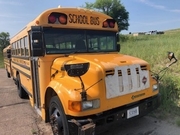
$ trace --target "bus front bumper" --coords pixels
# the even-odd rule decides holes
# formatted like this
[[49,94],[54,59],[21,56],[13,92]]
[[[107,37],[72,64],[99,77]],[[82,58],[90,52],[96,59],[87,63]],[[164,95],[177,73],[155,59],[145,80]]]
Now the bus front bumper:
[[110,110],[104,112],[100,115],[96,115],[88,116],[82,118],[78,117],[79,118],[74,117],[74,118],[68,121],[69,128],[70,134],[83,135],[93,135],[98,134],[105,131],[105,130],[109,130],[107,129],[114,124],[118,124],[144,116],[154,110],[158,108],[160,104],[160,94],[157,95],[143,100],[142,100],[132,104],[120,107]]

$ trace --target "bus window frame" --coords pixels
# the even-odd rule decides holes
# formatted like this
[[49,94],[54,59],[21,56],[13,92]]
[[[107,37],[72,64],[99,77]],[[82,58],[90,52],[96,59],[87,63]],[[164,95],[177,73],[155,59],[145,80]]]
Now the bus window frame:
[[[107,36],[111,36],[113,39],[113,45],[112,43],[113,49],[105,50],[95,50],[93,51],[89,48],[85,51],[78,51],[75,53],[94,53],[98,51],[99,52],[117,52],[116,45],[117,47],[116,40],[117,40],[116,35],[117,33],[114,31],[107,31],[97,30],[81,29],[71,29],[55,28],[45,28],[43,29],[44,37],[44,44],[47,56],[48,54],[63,54],[75,52],[75,49],[69,50],[66,51],[68,52],[64,52],[59,49],[59,53],[57,49],[56,52],[57,53],[53,53],[53,47],[51,52],[47,49],[47,45],[50,46],[48,45],[58,44],[58,43],[52,43],[56,41],[55,38],[57,38],[53,35],[61,34],[60,35],[58,35],[62,37],[60,38],[65,40],[65,35],[67,34],[68,39],[72,39],[73,40],[68,41],[69,40],[62,42],[61,43],[71,42],[72,47],[73,45],[73,41],[74,43],[77,39],[75,41],[69,36],[73,36],[74,33],[81,34],[84,40],[87,47],[89,47],[88,39],[88,33],[94,35],[92,34],[96,33],[100,34],[98,38],[101,36],[105,35],[105,37]],[[53,38],[50,40],[50,38],[48,39],[48,34],[52,37],[54,36],[54,40],[52,40]],[[51,41],[54,41],[50,44],[48,43],[48,40]],[[98,46],[100,46],[99,41],[99,39],[97,39],[98,41]],[[52,35],[49,34],[53,33],[52,34]],[[47,31],[49,32],[46,32]],[[58,31],[60,32],[57,32]],[[73,35],[70,35],[71,34]],[[60,41],[59,43],[60,44]]]

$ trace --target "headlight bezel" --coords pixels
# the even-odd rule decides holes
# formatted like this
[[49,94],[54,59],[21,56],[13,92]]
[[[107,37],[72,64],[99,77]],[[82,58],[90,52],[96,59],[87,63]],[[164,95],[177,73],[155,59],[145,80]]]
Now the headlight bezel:
[[99,99],[95,99],[93,100],[79,101],[73,101],[69,100],[68,103],[68,109],[75,112],[80,112],[92,109],[96,109],[100,107],[100,100]]

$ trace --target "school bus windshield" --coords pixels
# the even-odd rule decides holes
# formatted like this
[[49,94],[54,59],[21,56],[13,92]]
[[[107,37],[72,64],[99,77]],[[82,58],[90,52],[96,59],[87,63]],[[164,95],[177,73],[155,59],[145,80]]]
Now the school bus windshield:
[[70,29],[44,28],[44,38],[46,50],[46,54],[58,54],[77,53],[96,52],[112,52],[116,51],[116,32],[105,31],[89,30],[84,30]]

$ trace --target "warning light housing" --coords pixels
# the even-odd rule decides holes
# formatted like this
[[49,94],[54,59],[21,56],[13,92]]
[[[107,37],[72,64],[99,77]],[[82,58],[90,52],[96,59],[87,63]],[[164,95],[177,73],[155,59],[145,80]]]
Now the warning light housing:
[[52,12],[48,17],[48,23],[53,24],[63,24],[63,25],[67,24],[67,15],[63,13]]
[[103,23],[102,27],[105,28],[114,28],[115,26],[115,22],[117,22],[113,19],[106,19]]

